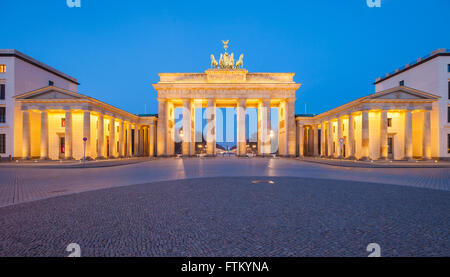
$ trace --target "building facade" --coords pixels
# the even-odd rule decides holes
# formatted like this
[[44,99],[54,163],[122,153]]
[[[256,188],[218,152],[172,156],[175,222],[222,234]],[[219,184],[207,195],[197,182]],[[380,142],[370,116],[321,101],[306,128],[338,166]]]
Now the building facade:
[[438,49],[425,56],[417,59],[376,80],[374,84],[376,92],[386,90],[400,85],[413,88],[433,94],[441,98],[433,103],[431,115],[432,147],[432,156],[437,157],[450,159],[450,49]]
[[248,108],[257,108],[257,155],[272,155],[275,151],[271,146],[274,135],[271,124],[271,108],[278,108],[278,146],[275,154],[288,157],[300,156],[313,156],[367,160],[388,159],[397,160],[450,158],[450,53],[442,48],[375,81],[374,93],[318,115],[295,115],[296,92],[301,86],[294,81],[294,73],[250,73],[243,68],[243,55],[235,62],[233,56],[227,53],[227,44],[219,62],[211,54],[211,68],[202,73],[161,73],[159,82],[153,85],[158,93],[158,115],[135,115],[87,96],[78,92],[78,80],[15,50],[0,50],[0,156],[4,159],[98,159],[143,156],[153,156],[166,157],[175,155],[175,108],[182,108],[181,154],[189,157],[198,153],[195,137],[195,108],[206,108],[206,154],[216,156],[216,108],[232,107],[236,109],[237,155],[246,155],[248,146],[246,115]]
[[445,49],[439,49],[375,80],[375,93],[315,116],[300,116],[296,117],[298,132],[298,148],[297,153],[301,156],[318,156],[335,158],[364,159],[376,160],[381,159],[407,160],[412,159],[450,159],[450,51]]
[[76,79],[19,52],[15,50],[0,50],[0,82],[1,88],[0,111],[0,156],[4,159],[29,159],[34,158],[58,160],[63,159],[96,159],[139,156],[152,156],[154,152],[156,125],[156,116],[137,116],[77,92],[79,84]]
[[356,100],[334,109],[313,117],[297,116],[298,140],[298,152],[300,156],[315,156],[367,160],[389,159],[394,160],[431,159],[432,155],[431,116],[433,104],[440,98],[428,93],[401,86],[373,94]]

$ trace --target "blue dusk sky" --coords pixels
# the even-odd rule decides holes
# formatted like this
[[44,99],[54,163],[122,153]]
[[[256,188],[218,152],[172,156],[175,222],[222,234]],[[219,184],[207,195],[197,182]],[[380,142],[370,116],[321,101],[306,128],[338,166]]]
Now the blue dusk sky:
[[295,81],[303,84],[297,93],[296,113],[308,113],[320,113],[375,91],[372,82],[378,77],[438,48],[450,48],[449,22],[450,0],[381,0],[381,8],[369,8],[365,0],[276,1],[133,1],[81,0],[82,8],[69,8],[64,0],[2,0],[0,5],[2,12],[2,26],[0,30],[0,48],[13,48],[54,67],[78,79],[81,84],[78,91],[133,113],[146,113],[157,113],[156,93],[151,84],[156,83],[160,72],[202,72],[210,66],[210,54],[219,55],[223,50],[221,40],[230,40],[229,52],[236,55],[245,54],[244,67],[251,72],[296,72]]

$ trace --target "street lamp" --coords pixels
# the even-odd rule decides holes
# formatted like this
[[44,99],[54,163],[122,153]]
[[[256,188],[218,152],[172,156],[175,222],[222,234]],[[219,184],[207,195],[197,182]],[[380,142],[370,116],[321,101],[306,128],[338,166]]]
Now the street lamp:
[[83,152],[83,167],[85,167],[86,157],[86,147],[87,137],[84,137],[83,140],[84,149]]

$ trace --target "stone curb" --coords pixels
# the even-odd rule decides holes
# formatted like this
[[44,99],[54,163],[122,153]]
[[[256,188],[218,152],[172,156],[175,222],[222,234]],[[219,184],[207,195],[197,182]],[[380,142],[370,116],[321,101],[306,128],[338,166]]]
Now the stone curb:
[[391,164],[393,165],[387,164],[377,164],[376,162],[372,163],[360,162],[359,161],[355,162],[347,162],[343,161],[343,162],[338,161],[334,162],[334,161],[321,160],[301,159],[296,159],[299,161],[321,164],[340,167],[344,167],[367,168],[450,168],[450,164],[438,164],[434,163],[426,164]]

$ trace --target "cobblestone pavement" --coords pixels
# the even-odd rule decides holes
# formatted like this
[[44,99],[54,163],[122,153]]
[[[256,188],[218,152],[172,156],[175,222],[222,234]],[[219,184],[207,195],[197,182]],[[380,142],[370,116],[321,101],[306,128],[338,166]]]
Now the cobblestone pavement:
[[[26,203],[0,208],[0,256],[67,256],[66,248],[69,243],[78,243],[81,247],[81,256],[283,256],[367,256],[366,246],[370,243],[378,243],[381,247],[381,256],[450,256],[450,231],[450,192],[437,190],[361,182],[285,177],[227,177],[177,180],[99,190]],[[270,180],[275,184],[251,182],[256,179]]]
[[114,187],[149,183],[159,181],[206,177],[237,176],[282,176],[320,178],[335,180],[363,181],[370,183],[382,183],[450,191],[450,170],[446,168],[365,168],[338,167],[329,165],[305,162],[293,159],[232,158],[174,159],[161,159],[114,167],[90,168],[41,168],[29,166],[25,167],[0,167],[0,207],[47,198],[81,192]]

